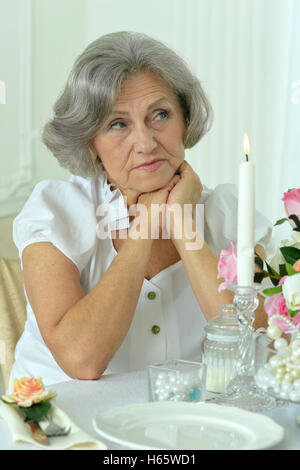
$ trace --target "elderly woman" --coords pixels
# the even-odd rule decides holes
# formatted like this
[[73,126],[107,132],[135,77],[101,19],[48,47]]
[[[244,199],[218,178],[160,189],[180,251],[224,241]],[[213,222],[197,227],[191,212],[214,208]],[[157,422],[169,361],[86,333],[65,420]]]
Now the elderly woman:
[[[199,178],[185,159],[185,149],[194,146],[209,129],[211,121],[210,106],[198,80],[176,54],[160,42],[138,33],[120,32],[101,37],[89,45],[76,61],[64,90],[54,106],[54,115],[44,128],[43,141],[64,168],[73,173],[69,181],[49,179],[37,184],[23,209],[14,221],[13,234],[21,259],[27,299],[27,320],[24,332],[17,345],[11,379],[26,375],[42,376],[45,384],[75,379],[98,379],[102,374],[131,371],[168,358],[194,359],[199,356],[205,323],[218,314],[221,304],[232,302],[232,293],[228,291],[218,292],[217,265],[219,252],[236,239],[237,202],[234,185],[220,185],[214,191],[202,186]],[[167,226],[167,210],[158,217],[153,217],[155,207],[195,207],[197,203],[204,204],[204,241],[200,246],[193,211],[176,210],[172,213]],[[261,214],[257,214],[256,242],[265,248],[270,235],[270,224]],[[103,237],[103,206],[110,208],[109,237]],[[147,211],[129,212],[136,204],[143,204]],[[258,309],[257,327],[263,323],[263,309]],[[191,231],[182,230],[182,237],[175,236],[179,229],[188,225]],[[195,242],[198,247],[190,250],[187,242]],[[143,225],[144,232],[144,236],[135,236]]]

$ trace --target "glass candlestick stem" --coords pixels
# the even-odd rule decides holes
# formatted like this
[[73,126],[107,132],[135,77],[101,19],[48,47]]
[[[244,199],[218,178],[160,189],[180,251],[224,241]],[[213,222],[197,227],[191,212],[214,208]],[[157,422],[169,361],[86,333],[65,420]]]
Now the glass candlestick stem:
[[239,407],[251,411],[261,411],[276,406],[276,400],[272,397],[257,388],[254,377],[255,369],[255,345],[257,336],[266,333],[265,328],[255,331],[253,325],[255,318],[255,311],[259,304],[258,294],[264,288],[259,284],[254,284],[251,286],[246,286],[232,285],[228,288],[235,293],[233,303],[237,310],[238,319],[240,324],[240,339],[238,347],[237,372],[237,376],[229,383],[225,394],[215,399],[214,402]]

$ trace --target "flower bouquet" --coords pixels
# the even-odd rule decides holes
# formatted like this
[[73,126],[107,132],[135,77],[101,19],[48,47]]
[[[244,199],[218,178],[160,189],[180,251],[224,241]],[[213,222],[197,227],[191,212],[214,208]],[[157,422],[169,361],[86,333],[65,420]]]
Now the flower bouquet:
[[13,392],[9,395],[3,395],[1,398],[2,402],[8,405],[17,405],[24,415],[24,420],[29,426],[33,439],[42,444],[49,444],[48,437],[46,433],[42,429],[39,424],[39,423],[43,418],[48,416],[51,406],[50,400],[56,396],[56,392],[53,390],[46,390],[40,377],[38,378],[30,377],[23,377],[18,380],[14,380],[13,385]]
[[[256,376],[256,382],[263,390],[272,392],[276,396],[282,399],[300,402],[300,189],[291,189],[283,195],[284,206],[287,217],[277,220],[275,227],[289,220],[293,233],[291,239],[283,241],[274,256],[265,260],[255,253],[254,262],[259,268],[254,277],[254,283],[262,283],[265,287],[262,293],[265,297],[264,308],[268,316],[268,324],[267,335],[273,343],[272,355],[267,358],[265,363]],[[222,250],[218,265],[218,277],[225,280],[219,287],[220,292],[231,284],[237,284],[237,250],[235,245],[232,241],[232,250]],[[290,343],[283,337],[283,333],[295,333],[296,337],[291,339]]]
[[[293,324],[300,328],[300,189],[293,189],[285,193],[283,199],[286,213],[288,217],[278,220],[275,224],[275,226],[283,223],[289,221],[294,232],[291,241],[284,241],[282,246],[278,250],[276,254],[268,262],[255,253],[254,261],[260,270],[254,274],[254,282],[260,283],[264,280],[269,279],[270,286],[264,289],[262,293],[266,296],[264,307],[269,318],[276,313],[281,315],[291,320]],[[220,256],[218,264],[218,277],[225,280],[219,287],[219,291],[226,289],[229,285],[237,283],[237,249],[234,243],[231,241],[232,250],[222,250]],[[288,325],[282,324],[285,332],[288,328]]]

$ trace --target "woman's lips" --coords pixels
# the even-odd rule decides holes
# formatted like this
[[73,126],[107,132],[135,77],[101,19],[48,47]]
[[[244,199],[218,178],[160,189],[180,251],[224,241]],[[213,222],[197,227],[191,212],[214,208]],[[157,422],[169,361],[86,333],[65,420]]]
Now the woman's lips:
[[137,170],[149,172],[153,172],[157,170],[164,162],[166,160],[160,160],[153,162],[153,163],[141,165],[135,168]]

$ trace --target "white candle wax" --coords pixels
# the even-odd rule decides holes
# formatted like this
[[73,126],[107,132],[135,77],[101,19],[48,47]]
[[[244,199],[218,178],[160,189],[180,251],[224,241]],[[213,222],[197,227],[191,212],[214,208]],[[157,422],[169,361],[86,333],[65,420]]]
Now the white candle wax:
[[238,285],[243,286],[252,286],[254,281],[254,240],[255,218],[255,166],[252,162],[246,161],[241,163],[239,175],[239,188],[238,211],[238,223],[237,246],[237,263]]

